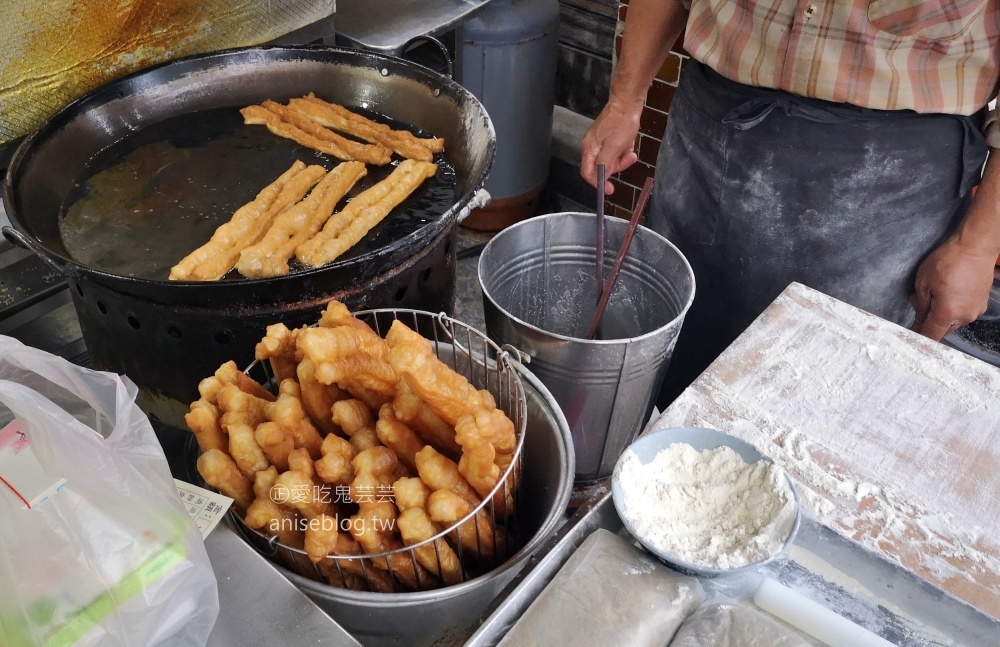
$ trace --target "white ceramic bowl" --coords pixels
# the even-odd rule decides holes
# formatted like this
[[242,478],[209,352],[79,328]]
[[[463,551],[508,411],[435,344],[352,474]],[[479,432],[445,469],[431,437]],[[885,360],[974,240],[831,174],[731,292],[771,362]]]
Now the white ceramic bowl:
[[629,451],[634,452],[642,465],[648,464],[662,450],[676,443],[684,443],[699,451],[726,446],[732,449],[749,464],[761,461],[773,462],[770,458],[762,454],[747,442],[717,430],[705,428],[685,427],[663,429],[651,433],[634,442],[619,459],[612,477],[612,494],[614,505],[625,526],[644,548],[672,568],[688,575],[708,577],[738,573],[756,568],[773,560],[786,551],[793,541],[800,525],[800,499],[793,482],[785,475],[794,498],[796,509],[795,518],[788,536],[779,551],[766,559],[739,567],[728,569],[713,568],[690,563],[671,553],[657,549],[637,531],[624,510],[624,496],[619,480],[619,473],[624,458]]

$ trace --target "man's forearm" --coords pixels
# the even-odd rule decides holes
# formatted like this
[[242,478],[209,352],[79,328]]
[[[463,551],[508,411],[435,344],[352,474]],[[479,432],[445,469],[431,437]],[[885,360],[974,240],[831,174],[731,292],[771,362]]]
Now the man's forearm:
[[963,248],[972,249],[995,256],[1000,255],[1000,149],[991,149],[984,171],[982,180],[972,201],[965,217],[955,233],[954,238]]
[[627,103],[642,103],[656,73],[683,29],[687,18],[687,11],[678,0],[632,0],[628,6],[621,53],[611,81],[611,100]]

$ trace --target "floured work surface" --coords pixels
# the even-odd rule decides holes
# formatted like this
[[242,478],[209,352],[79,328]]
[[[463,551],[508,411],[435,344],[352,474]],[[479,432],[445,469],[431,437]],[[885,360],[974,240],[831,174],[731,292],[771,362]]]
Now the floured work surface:
[[650,428],[708,425],[749,441],[791,473],[800,493],[805,510],[837,533],[854,540],[993,617],[1000,618],[1000,474],[1000,369],[933,342],[798,284],[791,285],[726,352],[653,423]]

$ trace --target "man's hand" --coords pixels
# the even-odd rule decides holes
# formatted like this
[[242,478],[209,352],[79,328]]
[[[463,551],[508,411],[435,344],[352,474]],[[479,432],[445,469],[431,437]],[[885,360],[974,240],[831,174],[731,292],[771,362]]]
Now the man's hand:
[[[633,150],[645,97],[654,77],[686,23],[688,12],[681,0],[631,0],[625,21],[621,52],[611,80],[609,101],[582,140],[581,176],[593,186],[597,185],[597,165],[604,163],[608,177],[629,167],[636,162],[637,156]],[[605,194],[611,194],[614,188],[610,182],[605,183]]]
[[[629,102],[618,100],[613,96],[584,136],[582,143],[581,176],[593,186],[597,186],[597,166],[601,163],[605,164],[607,177],[626,169],[637,161],[637,156],[633,149],[635,140],[638,133],[643,105],[642,100]],[[613,186],[609,180],[605,185],[605,193],[609,195],[613,193]]]
[[954,236],[929,255],[919,267],[915,284],[915,291],[910,300],[916,312],[916,316],[912,330],[938,341],[957,328],[973,321],[986,311],[997,259],[996,249],[967,246]]

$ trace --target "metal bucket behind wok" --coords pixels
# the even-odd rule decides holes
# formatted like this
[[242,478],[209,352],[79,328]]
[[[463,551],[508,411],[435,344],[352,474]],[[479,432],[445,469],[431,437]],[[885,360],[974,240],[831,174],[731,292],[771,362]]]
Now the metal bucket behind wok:
[[[485,198],[482,187],[494,157],[495,133],[485,110],[475,97],[452,80],[418,65],[390,57],[336,48],[260,48],[226,51],[178,60],[129,75],[97,90],[68,106],[18,148],[9,168],[2,199],[13,226],[3,232],[14,242],[31,249],[68,279],[94,368],[124,373],[137,382],[145,411],[177,426],[180,408],[197,397],[196,383],[230,358],[246,366],[267,324],[284,319],[291,324],[312,322],[329,299],[338,298],[352,308],[413,307],[434,311],[451,309],[454,272],[453,230],[460,215]],[[346,106],[363,106],[446,139],[445,159],[455,170],[455,202],[444,214],[385,246],[319,268],[268,279],[232,280],[213,283],[183,283],[136,278],[93,268],[72,259],[60,235],[60,212],[83,166],[102,150],[146,127],[180,115],[221,108],[237,108],[270,98],[281,101],[313,91]],[[156,245],[156,240],[108,240],[108,245]]]

